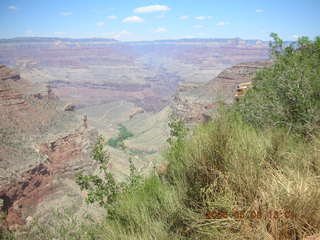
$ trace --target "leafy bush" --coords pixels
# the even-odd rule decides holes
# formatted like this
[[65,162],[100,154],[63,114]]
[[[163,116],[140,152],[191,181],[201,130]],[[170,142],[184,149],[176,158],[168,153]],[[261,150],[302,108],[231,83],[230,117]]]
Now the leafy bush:
[[248,123],[258,128],[273,127],[283,127],[287,129],[304,135],[309,135],[319,130],[320,116],[320,37],[317,37],[315,41],[311,41],[304,37],[299,39],[297,43],[285,48],[282,47],[283,42],[276,34],[272,34],[275,41],[271,46],[272,51],[275,61],[271,68],[267,69],[258,73],[253,81],[253,86],[247,93],[246,97],[241,100],[235,109],[238,112],[240,112],[244,120]]
[[84,175],[81,173],[76,174],[76,183],[80,186],[81,190],[86,190],[88,193],[87,200],[86,198],[87,203],[91,203],[98,202],[102,206],[106,206],[106,204],[115,201],[117,193],[120,191],[118,186],[112,174],[108,170],[107,168],[110,158],[109,154],[103,150],[104,144],[104,140],[102,136],[99,136],[96,144],[92,152],[92,158],[99,163],[99,168],[103,176],[93,175]]

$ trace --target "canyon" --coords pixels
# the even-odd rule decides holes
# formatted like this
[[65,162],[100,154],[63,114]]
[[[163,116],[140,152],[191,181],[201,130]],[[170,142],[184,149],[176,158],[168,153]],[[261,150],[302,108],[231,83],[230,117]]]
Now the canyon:
[[141,172],[147,173],[161,163],[169,135],[168,122],[173,113],[190,125],[206,121],[212,117],[220,102],[231,104],[237,84],[249,81],[256,71],[270,65],[267,43],[257,40],[225,39],[194,39],[142,42],[120,42],[110,39],[19,38],[0,40],[0,120],[0,199],[4,200],[0,210],[6,215],[1,225],[14,229],[25,224],[30,217],[47,218],[53,209],[70,208],[80,215],[88,211],[93,214],[99,213],[95,207],[89,208],[84,202],[85,194],[81,192],[74,180],[75,173],[82,171],[89,173],[97,172],[97,163],[91,159],[90,154],[93,145],[98,135],[103,135],[106,140],[119,136],[119,126],[125,127],[133,135],[123,141],[123,147],[104,146],[111,156],[110,169],[119,180],[125,179],[129,172],[128,159],[133,159],[134,163]]

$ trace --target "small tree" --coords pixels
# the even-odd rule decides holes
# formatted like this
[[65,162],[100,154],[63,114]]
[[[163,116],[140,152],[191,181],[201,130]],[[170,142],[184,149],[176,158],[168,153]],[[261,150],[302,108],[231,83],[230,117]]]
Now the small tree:
[[273,39],[274,40],[269,43],[269,46],[271,50],[271,56],[276,59],[283,51],[283,40],[275,33],[271,33],[270,35]]
[[83,175],[83,173],[76,174],[76,181],[79,186],[81,190],[85,190],[89,193],[85,202],[90,203],[98,202],[100,206],[104,206],[108,203],[111,203],[115,201],[117,192],[120,190],[115,180],[113,175],[107,170],[108,164],[110,160],[110,156],[107,152],[103,150],[104,144],[105,146],[105,141],[103,137],[99,135],[97,142],[94,147],[91,156],[94,160],[98,161],[99,165],[99,169],[103,175],[101,177],[97,175]]
[[175,139],[176,140],[178,141],[184,138],[187,134],[188,130],[183,121],[183,120],[180,119],[171,115],[169,121],[168,125],[170,129],[170,136],[167,140],[168,143],[172,145]]
[[76,176],[76,181],[79,186],[81,190],[86,190],[88,194],[86,201],[88,204],[96,202],[101,206],[105,207],[109,204],[114,203],[117,199],[118,194],[124,191],[129,191],[133,188],[138,186],[142,181],[142,177],[134,165],[131,158],[129,160],[130,174],[126,182],[117,183],[112,173],[108,172],[108,164],[110,160],[110,154],[103,149],[106,144],[105,139],[101,136],[99,136],[95,145],[92,152],[91,157],[99,163],[99,168],[101,175],[85,175],[82,173],[78,173]]

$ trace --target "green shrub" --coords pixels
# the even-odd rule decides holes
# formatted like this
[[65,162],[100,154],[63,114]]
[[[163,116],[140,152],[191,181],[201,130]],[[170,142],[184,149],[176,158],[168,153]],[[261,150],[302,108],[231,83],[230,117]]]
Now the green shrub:
[[116,200],[117,195],[120,190],[112,174],[108,170],[108,165],[110,158],[109,154],[103,150],[104,146],[104,138],[101,136],[99,136],[96,144],[95,145],[91,155],[93,159],[99,163],[99,169],[102,175],[103,176],[97,175],[85,175],[81,173],[76,174],[76,181],[79,186],[81,190],[86,190],[88,193],[87,200],[86,198],[87,203],[92,203],[97,202],[100,206],[105,206],[109,203],[111,203]]
[[281,39],[274,33],[275,44],[271,44],[275,61],[271,68],[265,69],[264,71],[258,72],[253,81],[253,87],[249,90],[244,98],[239,101],[235,110],[241,113],[244,120],[248,123],[258,128],[273,127],[281,127],[285,128],[289,131],[293,131],[305,135],[309,135],[315,132],[319,129],[320,117],[320,40],[319,36],[315,41],[311,41],[304,37],[299,39],[297,43],[285,48],[283,48]]
[[88,195],[86,199],[87,203],[92,203],[97,202],[100,206],[107,207],[112,203],[116,201],[119,195],[126,191],[130,191],[141,184],[142,180],[143,180],[141,176],[134,165],[131,159],[129,159],[130,174],[126,182],[117,183],[112,173],[108,170],[108,166],[110,159],[110,155],[104,150],[105,142],[104,138],[101,136],[99,136],[91,154],[92,158],[98,162],[99,166],[100,173],[97,175],[85,175],[82,173],[76,173],[76,181],[79,186],[81,190],[87,191]]

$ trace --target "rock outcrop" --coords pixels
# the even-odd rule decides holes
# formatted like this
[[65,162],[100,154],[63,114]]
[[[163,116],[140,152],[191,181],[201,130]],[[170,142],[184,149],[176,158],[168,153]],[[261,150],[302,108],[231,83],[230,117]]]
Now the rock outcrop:
[[237,85],[235,96],[234,96],[236,101],[239,101],[240,98],[244,96],[245,96],[246,93],[248,89],[252,86],[252,82],[250,80],[249,82],[239,83],[241,84]]
[[9,79],[14,80],[18,80],[20,79],[20,75],[15,71],[6,67],[5,65],[1,64],[0,65],[0,80],[7,80]]
[[75,105],[71,104],[67,104],[64,108],[64,111],[74,111],[75,109]]
[[211,119],[211,116],[217,108],[219,103],[230,104],[234,101],[234,97],[236,93],[237,85],[244,83],[249,82],[256,72],[271,65],[271,62],[253,62],[251,63],[238,64],[223,71],[215,78],[207,83],[203,84],[183,84],[178,90],[176,94],[175,94],[171,103],[171,107],[174,113],[188,123],[193,124],[199,122],[205,122]]

